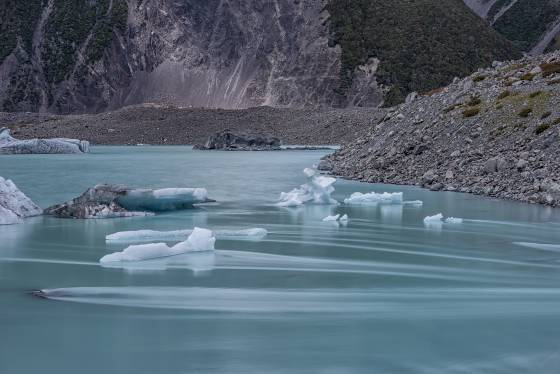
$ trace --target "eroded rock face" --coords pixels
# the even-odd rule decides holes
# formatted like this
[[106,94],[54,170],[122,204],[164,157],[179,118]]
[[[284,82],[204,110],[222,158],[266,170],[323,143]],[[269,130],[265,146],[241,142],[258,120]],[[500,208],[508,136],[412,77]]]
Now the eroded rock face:
[[[36,22],[32,50],[18,46],[0,65],[0,101],[11,111],[41,111],[59,113],[97,112],[145,102],[162,103],[180,106],[237,109],[264,105],[280,107],[324,106],[376,106],[382,102],[383,92],[376,82],[376,64],[368,63],[356,71],[355,84],[347,96],[335,92],[341,83],[340,70],[341,51],[338,46],[329,46],[328,14],[324,10],[327,0],[298,1],[290,0],[263,1],[259,0],[230,1],[208,0],[162,0],[128,1],[127,20],[125,28],[113,27],[109,45],[94,58],[88,53],[94,49],[98,27],[94,26],[76,49],[88,58],[81,58],[77,51],[70,66],[65,66],[63,80],[58,81],[48,77],[50,49],[56,38],[47,36],[52,21],[62,10],[56,7],[60,2],[50,0],[44,2],[41,21]],[[124,2],[115,0],[104,10],[109,15]],[[17,85],[9,82],[17,76]],[[105,22],[97,19],[99,27]]]
[[226,130],[210,136],[204,145],[199,145],[195,146],[195,149],[204,150],[216,150],[239,151],[264,151],[281,150],[281,140],[275,137],[265,137],[257,135],[247,134],[237,134],[227,130]]
[[75,139],[58,138],[48,139],[41,139],[19,140],[12,137],[8,128],[0,128],[0,154],[76,154],[89,152],[89,142]]
[[34,203],[22,192],[21,192],[13,182],[0,177],[0,225],[15,224],[22,223],[24,218],[35,216],[42,214],[42,209]]
[[80,196],[70,201],[47,208],[45,214],[63,218],[93,219],[143,216],[152,215],[156,212],[176,210],[189,208],[198,203],[210,202],[205,189],[201,188],[175,188],[154,190],[148,189],[134,189],[123,186],[102,184],[89,189]]

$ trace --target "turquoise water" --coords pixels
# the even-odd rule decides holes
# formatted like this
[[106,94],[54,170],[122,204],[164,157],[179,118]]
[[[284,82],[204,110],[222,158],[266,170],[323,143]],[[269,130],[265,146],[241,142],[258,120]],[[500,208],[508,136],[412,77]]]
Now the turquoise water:
[[[90,186],[100,182],[121,183],[138,187],[206,187],[217,203],[199,209],[140,218],[88,221],[36,217],[21,225],[0,227],[0,374],[34,373],[339,373],[558,373],[560,358],[560,210],[451,193],[436,193],[410,187],[372,185],[338,180],[334,197],[340,201],[354,192],[404,192],[406,200],[423,200],[424,206],[381,206],[377,207],[313,206],[287,209],[273,206],[280,192],[288,191],[306,181],[300,170],[317,162],[325,151],[303,151],[251,153],[197,152],[185,147],[93,147],[93,154],[76,156],[7,156],[0,158],[0,176],[12,179],[32,199],[43,207],[75,197]],[[102,268],[97,261],[106,254],[123,249],[127,244],[105,244],[104,236],[118,231],[143,229],[166,230],[190,229],[195,226],[220,229],[266,228],[270,232],[264,241],[218,240],[216,253],[183,255],[124,267]],[[425,228],[422,218],[438,213],[466,219],[463,224]],[[351,220],[346,227],[320,221],[332,213],[347,213]],[[57,289],[58,299],[49,300],[31,296],[29,290]]]

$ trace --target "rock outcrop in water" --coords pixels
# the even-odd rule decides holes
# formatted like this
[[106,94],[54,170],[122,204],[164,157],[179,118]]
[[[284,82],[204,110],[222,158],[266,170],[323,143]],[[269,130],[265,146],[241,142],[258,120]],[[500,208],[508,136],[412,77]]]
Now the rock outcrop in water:
[[225,130],[212,135],[208,138],[205,144],[201,145],[197,145],[193,148],[200,150],[215,150],[238,151],[275,151],[281,149],[281,142],[279,138],[267,136],[267,137],[256,135],[235,133],[229,130]]
[[493,68],[480,70],[475,74],[425,96],[410,95],[406,103],[394,109],[366,135],[348,144],[324,161],[321,166],[338,175],[369,182],[419,185],[432,190],[456,191],[555,206],[560,206],[560,89],[560,51],[546,55],[505,63],[495,63]]
[[39,139],[19,140],[12,137],[8,128],[0,128],[0,154],[76,154],[89,152],[89,142],[75,139],[60,138],[46,139]]
[[0,225],[17,224],[22,223],[24,218],[41,215],[43,210],[34,203],[22,192],[21,192],[13,182],[0,177]]
[[47,208],[44,214],[65,218],[91,219],[142,216],[151,215],[155,212],[167,211],[191,208],[195,204],[209,202],[206,190],[201,188],[176,188],[155,190],[147,189],[132,189],[124,186],[112,185],[98,185],[89,189],[80,196],[70,201]]

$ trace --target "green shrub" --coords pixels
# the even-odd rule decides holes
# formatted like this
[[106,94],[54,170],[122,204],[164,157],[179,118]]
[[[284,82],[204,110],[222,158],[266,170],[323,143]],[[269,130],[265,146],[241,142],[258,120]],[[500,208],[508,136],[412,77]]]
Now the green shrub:
[[536,128],[535,133],[538,135],[544,132],[550,128],[551,127],[550,123],[543,123]]
[[486,76],[482,75],[477,75],[472,78],[473,82],[480,82],[485,80],[486,78]]
[[529,72],[527,73],[522,76],[521,77],[522,80],[527,81],[532,81],[535,77],[537,75]]
[[482,100],[478,97],[473,97],[467,102],[467,106],[469,106],[471,107],[480,105],[482,102]]
[[542,91],[536,91],[532,93],[529,96],[530,98],[534,98],[542,94]]
[[507,90],[503,91],[498,97],[498,100],[502,100],[511,95],[511,91]]
[[541,70],[542,68],[542,73],[543,77],[547,77],[554,74],[560,73],[560,62],[556,62],[554,63],[545,63],[540,65]]
[[473,117],[479,114],[480,112],[480,108],[478,107],[474,107],[466,109],[463,112],[463,117],[466,118]]
[[518,112],[518,116],[525,118],[527,118],[533,111],[533,109],[529,107],[527,107]]

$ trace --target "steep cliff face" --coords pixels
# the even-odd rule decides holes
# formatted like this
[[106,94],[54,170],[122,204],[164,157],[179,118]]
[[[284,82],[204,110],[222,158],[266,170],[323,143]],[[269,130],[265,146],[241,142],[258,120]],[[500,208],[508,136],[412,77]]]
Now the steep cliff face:
[[548,51],[560,49],[560,0],[463,0],[466,4],[480,16],[485,19],[499,32],[523,50],[535,55]]
[[[425,7],[407,7],[404,0],[387,1],[371,0],[371,8],[349,6],[342,13],[346,0],[35,0],[6,0],[0,4],[0,17],[6,20],[0,26],[0,110],[66,113],[98,112],[144,102],[164,103],[187,107],[238,108],[266,105],[281,107],[323,106],[328,107],[374,106],[400,99],[409,91],[418,88],[432,88],[446,83],[456,75],[462,75],[492,61],[516,56],[512,47],[497,38],[489,27],[477,23],[460,0],[435,1],[421,0],[441,15],[444,21],[429,23],[430,15],[423,16]],[[405,54],[415,46],[425,47],[432,36],[447,33],[451,24],[454,28],[452,37],[438,41],[426,53],[438,52],[426,61],[431,68],[414,75],[415,61]],[[378,28],[376,18],[369,17],[381,5],[385,13],[393,7],[390,20]],[[368,37],[360,46],[360,57],[352,51],[357,34]],[[350,20],[362,20],[347,28],[340,21],[340,13]],[[450,68],[443,73],[438,68],[442,55]],[[402,14],[401,9],[412,9],[415,24],[410,22],[410,14]],[[479,43],[484,46],[474,53],[471,48]],[[371,35],[381,42],[370,46]],[[353,39],[347,39],[344,30],[350,30]],[[395,44],[392,35],[399,35]]]

